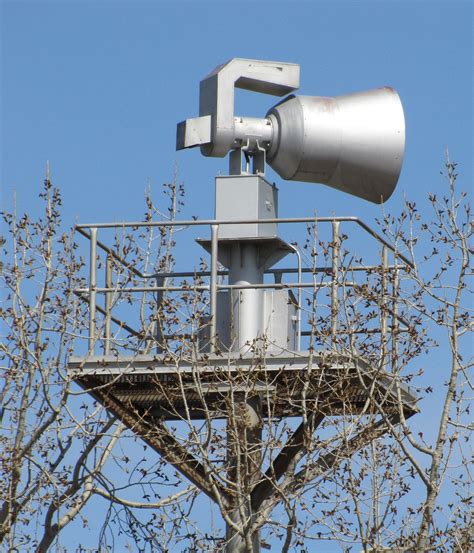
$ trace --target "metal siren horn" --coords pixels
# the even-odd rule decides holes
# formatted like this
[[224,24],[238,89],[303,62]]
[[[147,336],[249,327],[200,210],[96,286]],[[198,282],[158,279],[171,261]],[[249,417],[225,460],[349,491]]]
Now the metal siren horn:
[[402,166],[405,141],[405,125],[402,104],[396,91],[388,87],[335,97],[301,96],[290,95],[267,112],[266,118],[234,117],[234,87],[281,96],[299,88],[299,66],[295,64],[236,58],[216,69],[200,83],[200,117],[186,120],[178,125],[177,149],[200,146],[204,156],[224,157],[230,150],[243,150],[252,156],[264,154],[269,165],[284,179],[324,184],[375,203],[386,202],[395,189]]

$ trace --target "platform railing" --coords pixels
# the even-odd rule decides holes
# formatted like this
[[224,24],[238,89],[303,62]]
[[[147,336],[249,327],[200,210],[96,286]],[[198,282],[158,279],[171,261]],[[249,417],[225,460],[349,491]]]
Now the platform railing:
[[[190,293],[190,286],[171,286],[162,284],[166,278],[209,278],[209,283],[192,286],[193,291],[209,293],[209,320],[211,353],[217,349],[216,311],[218,290],[243,289],[296,289],[298,298],[297,346],[300,350],[301,336],[310,335],[312,331],[303,331],[301,327],[302,289],[328,287],[330,291],[330,341],[336,348],[337,338],[341,331],[338,326],[340,303],[339,293],[341,286],[357,288],[357,282],[341,281],[340,275],[347,268],[341,267],[341,224],[348,223],[359,227],[381,246],[380,263],[375,265],[350,265],[350,272],[362,271],[381,274],[380,297],[372,298],[380,309],[380,327],[374,331],[380,333],[381,356],[385,356],[389,343],[389,317],[391,317],[391,351],[392,365],[397,356],[397,338],[400,331],[400,324],[407,325],[406,321],[399,315],[397,302],[400,282],[400,271],[408,270],[413,266],[409,259],[399,252],[385,239],[357,217],[309,217],[297,218],[230,220],[144,221],[132,222],[80,224],[75,229],[90,241],[88,286],[74,290],[77,296],[88,302],[89,316],[89,355],[94,355],[97,343],[102,340],[104,354],[109,355],[111,351],[111,324],[115,323],[132,335],[139,336],[141,333],[113,315],[112,294],[127,294],[156,292],[162,295],[166,292]],[[227,271],[218,269],[219,227],[226,225],[239,225],[251,223],[264,223],[317,225],[328,222],[332,226],[331,255],[331,265],[322,267],[303,267],[299,248],[293,244],[289,246],[298,259],[297,267],[267,269],[264,274],[273,274],[275,282],[256,285],[234,285],[219,283],[219,277],[227,275]],[[142,272],[118,252],[98,239],[100,229],[135,230],[144,227],[180,227],[209,227],[211,235],[210,262],[210,271],[196,271]],[[113,263],[117,263],[135,277],[147,283],[151,279],[163,285],[125,286],[121,287],[113,286]],[[104,287],[97,285],[98,249],[106,253]],[[330,283],[303,282],[302,276],[306,273],[323,273],[331,277]],[[97,313],[103,314],[103,329],[99,337],[97,331]],[[281,282],[284,274],[297,274],[297,282]],[[105,295],[104,307],[97,306],[97,294]],[[394,264],[389,264],[389,251],[393,255]],[[392,284],[391,290],[387,289],[390,280]]]

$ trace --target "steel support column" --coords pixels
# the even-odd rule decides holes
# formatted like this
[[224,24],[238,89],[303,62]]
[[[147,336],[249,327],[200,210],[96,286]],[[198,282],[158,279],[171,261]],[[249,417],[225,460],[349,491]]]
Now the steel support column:
[[[262,459],[261,446],[263,422],[262,418],[260,397],[252,396],[241,402],[237,403],[234,408],[234,415],[228,429],[228,448],[229,478],[234,484],[235,489],[230,498],[231,506],[229,512],[229,516],[232,521],[243,533],[238,532],[234,526],[227,524],[226,529],[226,553],[260,553],[260,531],[252,532],[255,515],[252,506],[252,491],[261,479],[261,465]],[[252,547],[249,552],[249,541]]]
[[[226,531],[226,553],[258,553],[260,549],[260,540],[259,531],[252,533],[253,518],[251,495],[254,487],[261,477],[261,438],[262,428],[261,403],[258,396],[252,395],[247,391],[243,399],[235,398],[230,408],[232,412],[228,419],[228,445],[229,479],[235,483],[235,492],[232,499],[233,503],[230,513],[230,518],[240,530],[240,533],[233,525],[227,524]],[[258,341],[263,333],[263,289],[235,289],[230,291],[233,308],[237,321],[232,333],[234,352],[254,346],[258,349]],[[263,268],[259,266],[258,249],[254,243],[237,242],[232,246],[229,273],[229,285],[257,285],[263,283]],[[246,540],[245,534],[252,531],[251,537]],[[248,552],[248,542],[250,538],[252,548]]]

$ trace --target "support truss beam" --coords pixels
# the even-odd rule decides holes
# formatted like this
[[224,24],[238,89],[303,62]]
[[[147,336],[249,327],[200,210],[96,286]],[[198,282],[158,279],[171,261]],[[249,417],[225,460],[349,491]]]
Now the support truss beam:
[[203,465],[185,448],[176,439],[169,431],[164,424],[160,422],[153,427],[141,417],[139,413],[133,412],[128,409],[124,408],[124,404],[117,402],[107,391],[88,389],[87,391],[96,397],[106,408],[112,412],[131,430],[135,432],[163,458],[166,462],[170,464],[205,494],[218,504],[226,506],[228,502],[228,494],[222,486],[211,474],[207,473]]
[[271,511],[280,503],[282,495],[289,492],[288,486],[291,482],[291,492],[293,493],[303,488],[308,482],[312,481],[335,468],[342,460],[349,458],[357,451],[368,445],[372,441],[380,437],[389,430],[391,425],[396,425],[399,421],[399,415],[389,415],[391,416],[383,417],[376,422],[366,427],[354,437],[347,441],[343,448],[339,447],[319,457],[310,467],[306,467],[284,481],[278,487],[274,486],[270,494],[266,498],[261,498],[257,519],[255,523],[257,527],[262,526],[266,521],[270,515]]
[[275,488],[279,480],[288,470],[295,460],[297,455],[304,450],[308,435],[311,436],[315,430],[321,423],[324,418],[323,414],[316,412],[309,415],[306,422],[302,422],[294,432],[266,472],[263,479],[256,485],[252,493],[252,503],[254,510],[257,510],[261,504],[271,493]]
[[[340,447],[321,456],[317,459],[309,474],[311,480],[323,473],[333,469],[339,462],[350,457],[359,450],[367,445],[374,440],[379,438],[389,430],[390,425],[396,425],[399,421],[399,416],[394,414],[382,418],[370,425],[366,427],[360,432],[346,442],[345,446]],[[296,480],[303,480],[308,473],[307,469],[303,469],[294,476]]]

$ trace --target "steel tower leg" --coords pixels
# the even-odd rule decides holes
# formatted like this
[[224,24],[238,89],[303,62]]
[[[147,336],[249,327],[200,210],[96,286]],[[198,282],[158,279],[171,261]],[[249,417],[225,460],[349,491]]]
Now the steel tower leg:
[[[228,432],[229,478],[235,485],[235,493],[231,499],[233,503],[229,515],[238,528],[245,530],[251,527],[255,513],[252,512],[252,490],[260,480],[261,468],[261,448],[262,428],[261,405],[259,396],[255,396],[238,403],[234,406],[235,420]],[[250,538],[251,544],[251,550],[247,545],[246,540],[231,524],[227,524],[226,531],[226,553],[260,553],[260,535],[259,531],[253,533]]]
[[[230,515],[231,520],[240,528],[251,527],[253,516],[251,502],[251,493],[261,474],[261,455],[262,419],[260,398],[256,395],[247,395],[240,402],[237,394],[234,395],[234,404],[229,407],[233,420],[228,420],[228,455],[230,480],[235,483],[236,488]],[[263,289],[232,290],[231,299],[234,311],[239,310],[232,334],[234,351],[247,350],[252,343],[258,348],[258,340],[263,334]],[[258,249],[255,244],[242,242],[237,242],[232,246],[229,273],[229,283],[243,285],[263,283],[263,268],[259,267]],[[258,531],[251,536],[251,550],[246,546],[246,541],[231,524],[227,524],[226,531],[227,546],[226,553],[260,553],[260,535]]]

